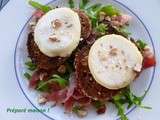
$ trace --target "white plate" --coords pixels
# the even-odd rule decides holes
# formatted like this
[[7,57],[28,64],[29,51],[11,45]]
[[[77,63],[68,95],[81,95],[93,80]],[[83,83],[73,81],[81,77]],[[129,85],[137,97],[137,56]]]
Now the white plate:
[[[16,28],[11,28],[8,24],[7,25],[8,20],[6,17],[6,21],[2,21],[7,24],[4,28],[7,32],[8,29],[13,29],[18,30],[21,32],[19,34],[15,33],[17,35],[17,44],[15,40],[14,39],[14,43],[16,43],[16,48],[14,55],[14,64],[16,75],[16,79],[18,80],[13,82],[18,82],[19,86],[21,89],[25,97],[24,100],[25,98],[36,108],[40,108],[38,109],[44,108],[48,109],[49,106],[45,105],[46,106],[41,106],[37,103],[37,99],[38,93],[34,91],[29,90],[28,87],[28,83],[25,79],[23,75],[26,70],[24,64],[27,58],[27,52],[26,47],[27,35],[28,31],[27,29],[28,23],[33,12],[32,8],[26,5],[28,4],[23,1],[19,2],[18,2],[17,6],[24,6],[24,8],[21,7],[21,11],[18,16],[13,16],[12,12],[16,12],[16,8],[12,10],[14,11],[5,11],[9,13],[6,14],[10,14],[10,17],[15,18],[11,21],[15,21],[14,24],[17,22],[14,20],[18,20],[19,26],[16,26]],[[123,4],[117,1],[109,0],[99,0],[98,2],[105,4],[109,4],[110,3],[116,6],[125,13],[130,14],[133,18],[133,19],[130,24],[129,30],[131,31],[133,37],[136,38],[141,38],[145,40],[153,49],[154,53],[156,48],[154,44],[155,43],[152,38],[146,26],[138,16],[129,8]],[[149,90],[150,87],[153,81],[153,80],[155,73],[155,68],[151,68],[146,70],[140,75],[140,76],[132,85],[133,90],[137,95],[141,95],[143,94],[145,90]],[[48,118],[52,120],[80,120],[79,118],[74,115],[72,115],[64,114],[64,110],[62,106],[58,106],[51,109],[50,108],[50,112],[42,113],[46,118],[47,119]],[[106,113],[102,115],[98,115],[93,111],[95,110],[90,110],[88,115],[85,119],[84,117],[83,120],[89,120],[93,119],[98,120],[114,120],[118,119],[116,109],[110,104],[108,108]],[[54,5],[63,6],[67,5],[67,1],[65,0],[48,0],[49,2],[50,3]],[[135,110],[135,107],[132,108],[126,111],[126,114],[128,114]],[[91,4],[92,3],[96,3],[97,1],[96,0],[92,0]],[[12,2],[14,6],[15,3]],[[5,47],[2,49],[5,50]],[[11,6],[11,2],[9,5]],[[41,1],[44,2],[44,0]]]

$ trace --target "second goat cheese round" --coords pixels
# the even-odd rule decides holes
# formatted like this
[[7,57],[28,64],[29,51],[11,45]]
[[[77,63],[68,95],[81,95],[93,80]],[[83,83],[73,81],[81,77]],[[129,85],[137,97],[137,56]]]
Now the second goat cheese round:
[[113,34],[111,35],[107,35],[100,38],[93,44],[90,50],[89,55],[88,62],[90,71],[95,80],[100,84],[105,87],[109,89],[118,89],[126,87],[128,85],[136,78],[137,74],[137,73],[141,71],[143,59],[142,55],[138,49],[135,45],[135,44],[123,37],[119,35],[115,35]]
[[80,40],[81,31],[81,27],[80,20],[78,14],[71,9],[69,8],[57,8],[55,9],[54,9],[45,14],[38,22],[35,28],[34,34],[34,38],[35,42],[38,46],[41,52],[50,57],[54,57],[58,56],[63,57],[69,56],[78,45]]

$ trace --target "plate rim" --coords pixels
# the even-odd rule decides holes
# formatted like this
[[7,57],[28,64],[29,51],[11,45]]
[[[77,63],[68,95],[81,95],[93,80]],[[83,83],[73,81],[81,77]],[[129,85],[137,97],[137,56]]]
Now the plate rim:
[[5,1],[1,0],[0,3],[0,11],[5,7],[10,0],[8,0],[3,6],[3,2]]
[[[20,80],[18,76],[18,73],[16,65],[16,56],[18,44],[19,41],[22,33],[26,26],[32,18],[34,16],[32,15],[26,22],[20,31],[16,42],[14,53],[14,69],[17,81],[20,88],[22,92],[25,97],[34,108],[38,110],[38,107],[36,107],[26,94],[24,90],[21,85]],[[149,38],[153,47],[153,52],[155,56],[155,46],[151,35],[147,27],[138,15],[131,9],[126,5],[121,2],[117,0],[111,0],[116,3],[117,3],[128,10],[138,19],[145,29],[147,33],[149,36]],[[156,66],[154,66],[153,69],[151,79],[147,87],[146,88],[145,92],[146,91],[145,97],[147,95],[154,80],[156,68]],[[134,106],[133,107],[125,112],[125,115],[128,115],[138,107]],[[39,113],[43,114],[46,117],[52,120],[56,120],[57,119],[53,118],[46,114],[42,112]],[[46,4],[50,4],[55,2],[59,0],[49,0],[51,1]],[[121,119],[120,118],[120,116],[118,116],[114,119],[117,120]],[[1,11],[4,6],[6,6],[5,4],[0,10]],[[11,0],[7,1],[9,2]]]

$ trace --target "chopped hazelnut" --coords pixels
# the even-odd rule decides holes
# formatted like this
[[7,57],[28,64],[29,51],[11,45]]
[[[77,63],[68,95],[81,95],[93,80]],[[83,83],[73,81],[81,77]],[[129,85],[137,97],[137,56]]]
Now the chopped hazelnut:
[[78,117],[82,117],[80,118],[84,117],[88,114],[86,110],[78,110],[77,113]]
[[106,16],[105,19],[107,21],[111,21],[111,18],[108,16]]
[[45,97],[41,96],[38,98],[38,103],[40,104],[44,104],[48,101],[47,100]]
[[52,26],[54,29],[58,29],[62,26],[62,22],[58,19],[55,20],[51,22]]
[[101,92],[98,92],[98,95],[101,95]]
[[142,67],[142,65],[137,63],[134,67],[133,70],[137,72],[140,72]]
[[112,50],[111,48],[110,55],[113,56],[117,55],[118,48],[117,50],[117,48],[113,48]]
[[58,72],[64,74],[66,71],[66,66],[64,65],[60,65],[59,69],[58,67]]
[[39,77],[41,81],[45,79],[43,78],[47,76],[47,73],[43,73],[39,75],[41,76]]
[[58,40],[58,38],[54,35],[53,35],[49,37],[49,40],[52,42],[60,42],[60,40]]

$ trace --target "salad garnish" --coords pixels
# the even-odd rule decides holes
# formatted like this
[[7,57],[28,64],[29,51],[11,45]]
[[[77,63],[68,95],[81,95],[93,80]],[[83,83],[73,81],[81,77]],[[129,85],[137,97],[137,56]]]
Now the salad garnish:
[[43,5],[39,3],[32,0],[29,0],[29,4],[33,7],[46,13],[51,10],[54,8],[51,8],[51,7],[47,5]]

